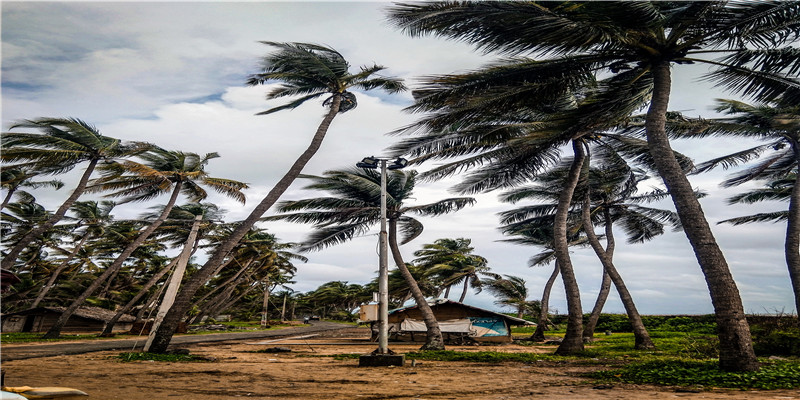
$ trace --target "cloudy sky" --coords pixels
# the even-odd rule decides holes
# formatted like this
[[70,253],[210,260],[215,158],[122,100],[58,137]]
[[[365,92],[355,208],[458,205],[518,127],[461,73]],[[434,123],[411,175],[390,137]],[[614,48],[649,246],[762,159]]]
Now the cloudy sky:
[[[103,134],[127,140],[149,141],[167,149],[222,155],[208,164],[211,175],[249,182],[246,206],[218,197],[209,199],[228,210],[227,220],[243,219],[306,147],[326,109],[314,102],[293,110],[261,117],[253,114],[283,103],[264,99],[269,87],[246,87],[243,83],[270,49],[258,41],[321,43],[340,51],[354,67],[376,64],[388,67],[384,74],[403,78],[413,88],[421,76],[469,71],[491,61],[494,57],[474,52],[469,45],[433,38],[410,38],[386,22],[386,2],[2,2],[2,119],[4,131],[16,120],[43,117],[75,117],[96,125]],[[693,184],[710,194],[701,201],[737,281],[747,313],[795,312],[782,250],[784,224],[762,224],[734,227],[715,223],[726,218],[786,207],[778,202],[749,208],[725,205],[725,199],[743,188],[722,191],[717,185],[732,170],[691,177]],[[683,233],[668,233],[646,244],[618,245],[615,260],[642,314],[712,313],[706,284]],[[402,110],[411,103],[410,94],[357,93],[359,108],[336,118],[320,151],[303,172],[311,174],[348,167],[368,155],[379,155],[396,139],[385,134],[419,118]],[[492,193],[480,195],[476,206],[448,216],[425,220],[425,234],[402,249],[408,261],[415,250],[440,238],[470,237],[477,253],[487,258],[494,272],[519,276],[527,281],[531,299],[538,299],[552,267],[528,268],[527,259],[541,250],[503,243],[497,229],[497,212],[510,209]],[[309,254],[309,263],[299,265],[294,290],[307,291],[333,279],[365,284],[377,274],[376,231],[345,244]],[[676,67],[670,108],[691,115],[714,116],[710,109],[715,97],[729,97],[696,80],[703,67]],[[591,309],[601,280],[601,267],[589,249],[572,252],[586,312]],[[732,139],[713,142],[676,143],[674,148],[700,161],[748,147],[748,143]],[[446,190],[455,182],[420,183],[415,198],[421,204],[454,195]],[[263,226],[285,241],[302,241],[310,227],[273,222]],[[68,192],[37,192],[37,198],[50,207],[58,206]],[[559,280],[550,299],[555,310],[566,312],[563,288]],[[495,309],[489,295],[469,293],[466,303]],[[138,215],[148,205],[134,204],[118,207],[119,218]],[[318,195],[302,191],[301,179],[283,197],[284,201]],[[606,312],[625,312],[613,291],[605,308]]]

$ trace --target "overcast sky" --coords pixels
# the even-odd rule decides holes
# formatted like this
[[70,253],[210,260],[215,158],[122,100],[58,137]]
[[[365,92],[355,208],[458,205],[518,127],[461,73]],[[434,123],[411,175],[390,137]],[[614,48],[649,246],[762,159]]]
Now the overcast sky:
[[[306,147],[326,109],[314,101],[294,110],[263,116],[253,115],[283,102],[264,100],[269,87],[246,87],[243,83],[270,49],[258,41],[319,43],[340,51],[353,67],[376,64],[388,67],[384,74],[402,78],[413,88],[421,76],[469,71],[493,60],[493,56],[474,52],[471,46],[435,38],[411,38],[386,23],[386,2],[154,2],[2,2],[2,118],[4,131],[16,120],[43,117],[75,117],[96,125],[104,135],[129,140],[149,141],[167,149],[199,153],[220,152],[207,168],[211,175],[248,182],[246,206],[215,196],[210,199],[228,211],[227,220],[243,219]],[[784,209],[787,204],[771,203],[750,207],[725,205],[725,198],[744,189],[720,190],[717,185],[731,170],[691,177],[692,183],[710,194],[701,201],[738,284],[747,313],[795,312],[783,251],[784,224],[716,225],[719,220],[761,211]],[[706,284],[684,234],[668,233],[646,244],[618,245],[614,259],[642,314],[712,313]],[[358,93],[358,108],[335,118],[322,147],[303,173],[313,174],[349,167],[365,156],[378,155],[397,138],[384,135],[419,118],[402,110],[411,103],[411,94]],[[423,219],[425,234],[402,248],[408,262],[422,245],[440,238],[470,237],[477,253],[488,259],[493,272],[524,277],[532,299],[538,299],[552,267],[528,268],[527,259],[542,250],[499,242],[496,213],[514,207],[496,202],[496,193],[480,194],[476,206],[436,219]],[[364,284],[377,275],[376,231],[346,244],[308,254],[309,263],[300,264],[293,289],[307,292],[332,279]],[[696,79],[704,67],[676,66],[670,108],[695,116],[712,116],[713,98],[728,97]],[[585,312],[590,311],[600,284],[601,268],[590,248],[572,252]],[[675,148],[699,162],[748,147],[749,143],[732,139],[709,142],[675,143]],[[425,203],[454,195],[447,190],[455,181],[418,185],[415,201]],[[273,223],[264,226],[284,241],[302,241],[310,226]],[[37,199],[53,209],[68,195],[68,187],[58,192],[37,192]],[[299,179],[281,199],[293,200],[320,195],[300,190],[305,182]],[[558,312],[567,312],[560,278],[552,293],[551,304]],[[496,309],[490,295],[470,293],[465,303]],[[118,206],[119,218],[137,215],[153,204]],[[604,311],[625,312],[614,290]],[[672,209],[670,201],[659,204]]]

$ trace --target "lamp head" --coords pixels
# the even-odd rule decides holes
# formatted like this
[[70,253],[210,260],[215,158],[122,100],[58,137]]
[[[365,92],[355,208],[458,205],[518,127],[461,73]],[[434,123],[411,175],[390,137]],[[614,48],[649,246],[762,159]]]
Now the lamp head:
[[392,163],[387,166],[387,169],[392,170],[400,169],[404,168],[407,164],[408,162],[406,159],[398,157],[398,158],[392,161]]
[[376,157],[372,156],[368,157],[366,157],[361,161],[356,164],[357,167],[362,168],[374,169],[378,168],[379,162],[379,161]]

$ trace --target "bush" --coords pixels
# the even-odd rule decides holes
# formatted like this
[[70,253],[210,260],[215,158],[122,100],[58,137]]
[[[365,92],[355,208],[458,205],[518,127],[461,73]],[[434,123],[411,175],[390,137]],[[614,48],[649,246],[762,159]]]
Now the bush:
[[670,360],[658,360],[631,364],[620,369],[591,373],[591,377],[611,382],[619,382],[641,384],[717,387],[751,389],[791,389],[800,387],[800,363],[792,362],[779,362],[764,364],[759,371],[742,373],[726,372],[719,369],[718,362],[714,360],[700,361]]
[[779,356],[800,356],[800,329],[794,328],[795,329],[778,330],[763,334],[754,335],[754,349],[757,355],[762,356],[768,356],[772,355]]

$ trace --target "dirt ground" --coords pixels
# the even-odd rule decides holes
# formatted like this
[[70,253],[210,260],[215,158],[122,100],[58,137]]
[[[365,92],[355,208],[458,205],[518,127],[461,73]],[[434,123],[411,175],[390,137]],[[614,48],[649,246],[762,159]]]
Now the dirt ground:
[[[123,363],[109,358],[120,351],[110,351],[68,356],[60,356],[3,362],[6,386],[62,386],[80,389],[90,394],[89,399],[153,400],[158,399],[236,399],[241,398],[274,399],[590,399],[800,399],[799,391],[742,391],[718,389],[696,392],[664,387],[625,385],[599,386],[581,377],[580,373],[601,367],[557,363],[526,364],[520,363],[486,364],[482,363],[423,361],[401,367],[359,367],[356,359],[339,361],[325,355],[346,353],[367,354],[377,347],[369,342],[364,329],[354,329],[313,337],[260,344],[243,341],[233,343],[185,345],[192,353],[213,358],[213,362],[191,363],[142,362]],[[513,345],[487,347],[449,346],[451,350],[535,351],[551,353],[552,347],[533,348]],[[415,351],[419,345],[390,343],[390,349],[399,353]],[[290,348],[291,352],[270,354],[252,352],[276,346]]]

